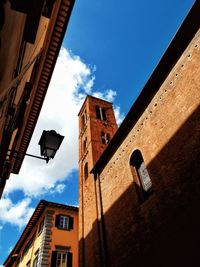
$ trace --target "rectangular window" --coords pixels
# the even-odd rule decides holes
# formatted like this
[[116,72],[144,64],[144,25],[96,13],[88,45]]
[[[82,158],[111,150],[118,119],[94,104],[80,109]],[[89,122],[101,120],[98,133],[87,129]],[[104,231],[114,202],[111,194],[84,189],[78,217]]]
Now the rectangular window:
[[40,223],[38,231],[38,235],[39,234],[43,231],[44,225],[44,218]]
[[23,253],[25,255],[33,244],[34,239],[35,237],[35,233],[27,243],[24,248]]
[[60,228],[69,229],[69,217],[67,216],[60,216],[59,226]]
[[39,266],[38,261],[38,255],[39,251],[38,251],[35,253],[35,257],[33,263],[33,267],[38,267]]
[[56,217],[55,226],[59,228],[59,229],[72,230],[73,228],[73,217],[72,217],[68,215],[57,215]]
[[64,250],[60,251],[59,250],[57,251],[52,251],[51,267],[72,267],[72,253],[68,251],[62,251]]
[[106,121],[106,110],[105,109],[100,107],[101,106],[96,106],[96,115],[97,119],[98,119]]
[[66,253],[61,252],[57,252],[57,254],[56,267],[66,267],[66,266],[67,261],[66,263],[67,259],[66,261],[67,256],[66,258]]

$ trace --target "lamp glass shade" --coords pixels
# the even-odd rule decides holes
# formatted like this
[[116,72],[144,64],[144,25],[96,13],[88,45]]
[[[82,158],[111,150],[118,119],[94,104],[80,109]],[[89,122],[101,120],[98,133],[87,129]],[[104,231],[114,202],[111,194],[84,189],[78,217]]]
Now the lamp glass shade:
[[53,130],[47,131],[44,130],[40,139],[39,143],[41,152],[41,156],[43,156],[49,159],[53,159],[63,140],[64,136],[61,135],[57,133]]

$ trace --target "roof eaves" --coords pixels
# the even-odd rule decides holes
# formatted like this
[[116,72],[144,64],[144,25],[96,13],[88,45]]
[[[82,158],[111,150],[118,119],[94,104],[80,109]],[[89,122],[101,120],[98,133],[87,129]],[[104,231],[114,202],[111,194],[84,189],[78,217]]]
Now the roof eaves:
[[32,101],[29,108],[29,113],[25,122],[23,132],[20,137],[18,147],[18,155],[15,160],[12,170],[13,173],[18,174],[19,172],[27,150],[41,109],[50,81],[60,49],[70,17],[75,0],[61,0],[60,5],[57,12],[55,21],[52,24],[52,32],[50,38],[47,34],[45,43],[47,44],[43,51],[40,63],[42,65],[39,78],[37,84],[35,84],[36,90]]

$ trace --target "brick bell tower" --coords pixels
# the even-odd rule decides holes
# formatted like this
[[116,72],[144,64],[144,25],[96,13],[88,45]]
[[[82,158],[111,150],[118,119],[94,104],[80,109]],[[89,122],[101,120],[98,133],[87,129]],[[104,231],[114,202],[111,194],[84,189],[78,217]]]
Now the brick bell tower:
[[117,130],[117,125],[113,110],[112,103],[91,96],[87,96],[78,115],[79,117],[79,267],[103,267],[104,265],[102,261],[99,231],[96,198],[97,200],[97,192],[94,177],[90,172],[93,167],[109,143],[111,139]]

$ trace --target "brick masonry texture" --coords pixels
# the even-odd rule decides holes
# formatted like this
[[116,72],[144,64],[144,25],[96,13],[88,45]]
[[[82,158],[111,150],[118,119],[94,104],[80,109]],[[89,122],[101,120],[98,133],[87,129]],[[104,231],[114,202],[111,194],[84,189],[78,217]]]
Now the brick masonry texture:
[[[200,31],[198,31],[183,54],[175,65],[142,115],[96,179],[90,174],[85,185],[80,179],[80,199],[83,204],[80,216],[80,230],[83,226],[86,231],[80,238],[84,248],[83,254],[89,259],[84,265],[81,257],[82,266],[137,267],[150,266],[157,267],[197,266],[195,262],[199,262],[198,249],[200,241],[200,232],[199,228],[200,222],[199,210],[200,200],[200,173],[199,169],[200,163],[200,67]],[[136,149],[140,149],[152,181],[153,192],[148,199],[141,204],[136,189],[136,183],[137,177],[131,172],[130,159],[132,154]],[[90,134],[95,136],[100,125],[96,125],[95,129],[92,128]],[[92,157],[89,150],[87,157]],[[84,222],[81,221],[84,213]],[[83,202],[83,194],[86,198]]]
[[[105,230],[105,239],[106,255],[108,266],[122,267],[127,266],[195,266],[195,260],[198,260],[198,253],[197,249],[200,238],[198,209],[200,202],[200,182],[199,178],[200,154],[199,150],[200,144],[200,63],[200,32],[198,32],[165,81],[135,126],[111,159],[100,175],[100,184],[103,219]],[[130,165],[130,157],[136,149],[140,150],[148,169],[153,185],[153,193],[144,203],[140,205],[134,182],[136,178],[132,175]]]
[[[111,103],[92,97],[87,97],[79,116],[79,127],[80,131],[79,138],[79,229],[80,251],[80,266],[101,266],[101,262],[99,242],[98,235],[98,226],[96,222],[95,223],[97,217],[96,200],[95,196],[96,194],[96,188],[95,190],[93,175],[88,173],[88,178],[84,178],[84,167],[87,162],[88,164],[88,170],[90,171],[106,147],[106,145],[102,143],[101,138],[101,133],[102,131],[109,134],[111,138],[117,130],[117,126],[112,107]],[[106,121],[101,120],[96,118],[96,106],[100,106],[106,110]],[[82,115],[86,110],[87,116],[87,123],[83,128]],[[86,240],[85,238],[92,230],[93,234]],[[86,150],[84,150],[83,145],[85,140],[87,140]]]

